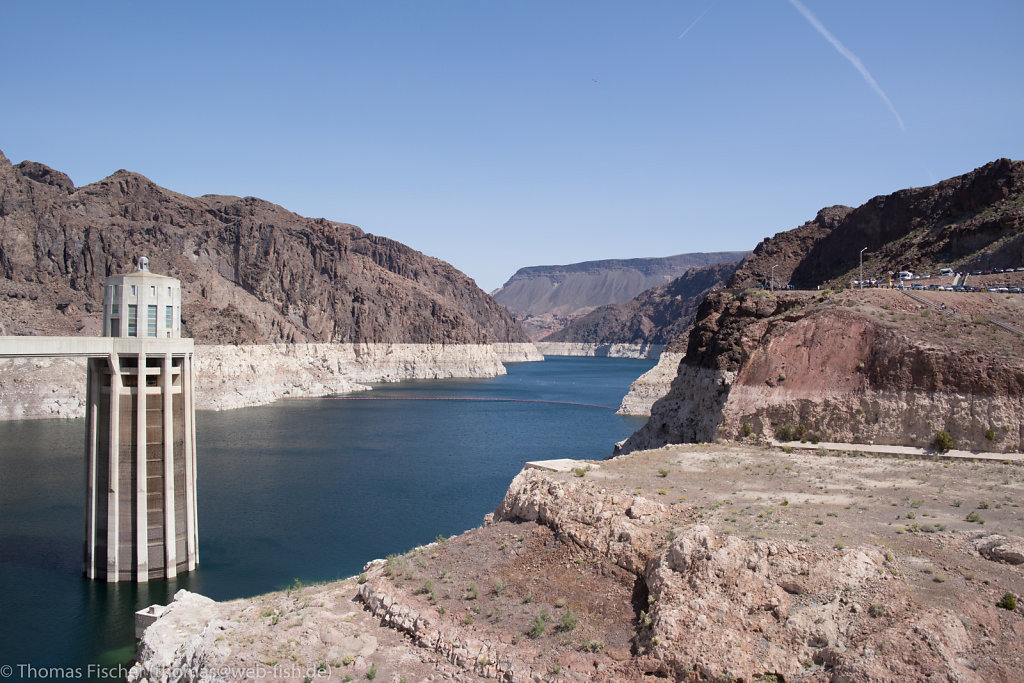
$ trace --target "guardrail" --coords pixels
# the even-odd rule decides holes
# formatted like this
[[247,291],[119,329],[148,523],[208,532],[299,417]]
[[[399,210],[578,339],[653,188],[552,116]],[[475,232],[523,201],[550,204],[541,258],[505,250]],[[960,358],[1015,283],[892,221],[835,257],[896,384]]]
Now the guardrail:
[[1012,333],[1019,335],[1024,336],[1024,331],[1021,330],[1010,325],[994,319],[989,319],[988,322],[1001,328]]

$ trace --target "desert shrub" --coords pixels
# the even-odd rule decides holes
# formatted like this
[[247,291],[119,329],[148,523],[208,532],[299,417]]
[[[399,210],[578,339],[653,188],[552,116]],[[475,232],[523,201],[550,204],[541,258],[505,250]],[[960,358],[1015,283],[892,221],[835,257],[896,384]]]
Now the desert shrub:
[[573,630],[578,625],[578,618],[570,608],[561,616],[559,627],[561,631],[566,632]]
[[1006,593],[996,605],[998,607],[1012,611],[1017,609],[1017,601],[1015,596],[1011,593]]
[[742,433],[744,437],[749,437],[753,432],[752,425],[748,422],[744,422],[742,425]]
[[953,448],[954,444],[952,436],[945,430],[940,430],[935,436],[933,443],[935,450],[941,452],[947,452]]
[[546,629],[547,613],[543,611],[530,623],[530,627],[527,632],[530,637],[535,639],[543,636]]
[[787,422],[776,429],[775,434],[777,440],[782,441],[793,441],[796,437],[796,427],[791,423]]
[[995,434],[994,429],[990,428],[986,430],[985,434],[985,438],[990,441],[993,441],[995,438]]

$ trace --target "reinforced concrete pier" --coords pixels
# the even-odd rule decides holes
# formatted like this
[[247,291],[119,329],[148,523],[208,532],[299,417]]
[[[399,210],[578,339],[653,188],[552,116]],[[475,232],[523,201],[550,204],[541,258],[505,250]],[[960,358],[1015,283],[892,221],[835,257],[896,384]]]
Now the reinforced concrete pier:
[[193,340],[180,338],[180,281],[148,272],[148,260],[142,258],[137,273],[105,278],[103,337],[0,337],[0,357],[88,357],[87,376],[85,519],[83,570],[88,578],[113,582],[171,578],[198,565],[195,447]]

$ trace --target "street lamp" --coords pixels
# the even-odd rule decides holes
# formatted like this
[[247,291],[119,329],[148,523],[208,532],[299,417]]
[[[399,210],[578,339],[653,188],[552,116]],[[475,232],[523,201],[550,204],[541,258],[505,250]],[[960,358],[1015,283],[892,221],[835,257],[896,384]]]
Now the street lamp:
[[776,265],[772,265],[770,270],[771,276],[771,282],[770,287],[772,292],[774,292],[774,270],[777,266],[779,264],[774,264]]
[[859,283],[860,289],[863,289],[863,255],[867,247],[865,247],[860,250],[860,262],[859,279]]

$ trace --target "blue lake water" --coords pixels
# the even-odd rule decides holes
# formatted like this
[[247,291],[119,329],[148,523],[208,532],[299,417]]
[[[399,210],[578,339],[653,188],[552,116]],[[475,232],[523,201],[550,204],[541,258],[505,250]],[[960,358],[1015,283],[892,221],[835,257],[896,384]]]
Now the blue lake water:
[[178,589],[186,588],[219,600],[248,596],[283,588],[297,579],[307,583],[358,574],[365,562],[474,527],[498,505],[508,485],[525,461],[555,458],[601,459],[611,454],[612,445],[643,425],[643,420],[613,414],[632,380],[653,366],[653,361],[549,357],[545,362],[510,365],[506,376],[488,379],[415,381],[384,385],[349,397],[286,401],[269,406],[197,415],[199,568],[172,581],[112,585],[85,580],[81,574],[84,490],[84,420],[0,423],[0,665],[18,665],[83,667],[125,661],[134,655],[132,612],[153,603],[166,604]]

